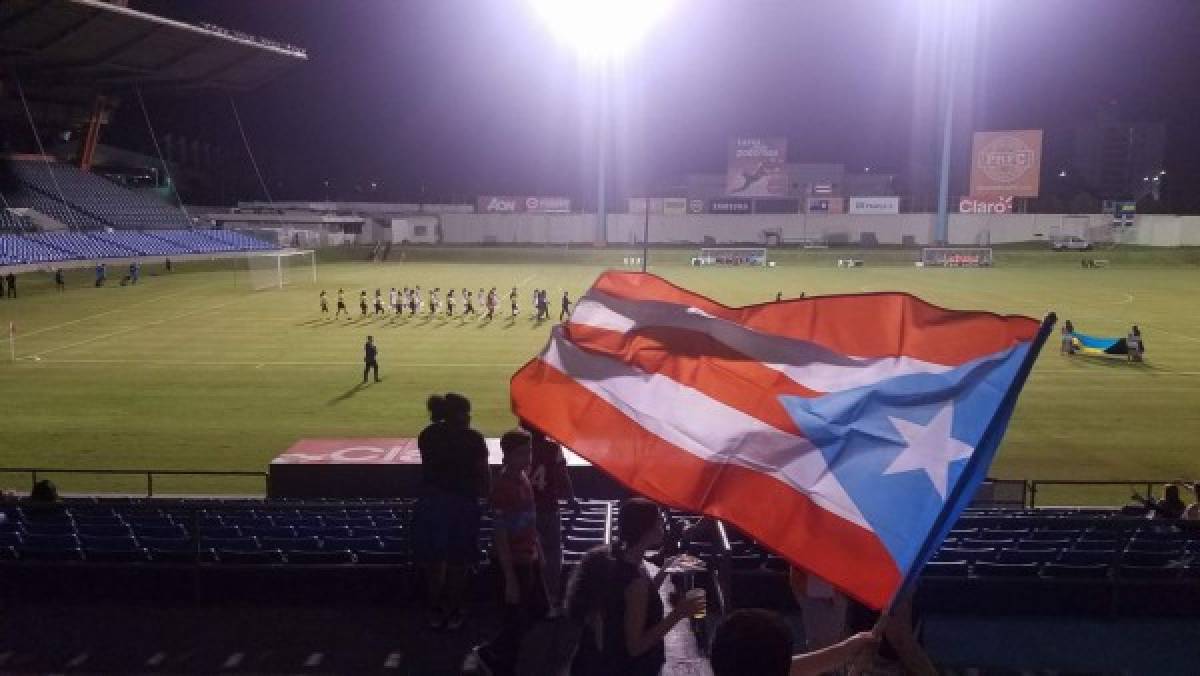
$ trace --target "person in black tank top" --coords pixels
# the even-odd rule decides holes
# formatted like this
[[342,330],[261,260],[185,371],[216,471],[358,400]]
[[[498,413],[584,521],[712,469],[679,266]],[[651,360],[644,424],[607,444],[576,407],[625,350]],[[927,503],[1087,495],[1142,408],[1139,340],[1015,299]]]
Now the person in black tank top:
[[618,541],[610,547],[598,547],[587,553],[573,576],[567,594],[567,614],[581,626],[582,633],[571,671],[574,676],[594,676],[618,674],[622,676],[657,676],[665,663],[664,637],[678,622],[702,610],[705,606],[702,599],[684,598],[667,614],[658,591],[667,574],[661,572],[652,579],[644,567],[643,558],[648,550],[661,546],[664,538],[663,516],[656,504],[641,498],[634,498],[622,504],[618,517]]

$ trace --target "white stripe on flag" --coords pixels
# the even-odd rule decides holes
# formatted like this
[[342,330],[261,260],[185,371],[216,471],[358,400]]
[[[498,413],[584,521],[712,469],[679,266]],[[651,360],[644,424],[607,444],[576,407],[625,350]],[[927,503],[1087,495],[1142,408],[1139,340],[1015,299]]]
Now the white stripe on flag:
[[646,373],[617,360],[583,351],[564,338],[560,327],[556,327],[541,359],[620,411],[648,432],[706,462],[736,464],[774,477],[810,497],[818,506],[864,528],[870,529],[865,519],[829,468],[821,452],[805,438],[784,432],[703,393],[663,375]]
[[818,392],[839,392],[873,384],[888,378],[917,373],[942,373],[954,367],[906,357],[867,358],[842,356],[814,343],[760,332],[735,322],[714,317],[691,307],[658,301],[638,301],[622,299],[593,290],[580,300],[570,318],[569,322],[625,333],[637,328],[664,327],[694,331],[707,335],[732,349],[781,373],[800,385]]

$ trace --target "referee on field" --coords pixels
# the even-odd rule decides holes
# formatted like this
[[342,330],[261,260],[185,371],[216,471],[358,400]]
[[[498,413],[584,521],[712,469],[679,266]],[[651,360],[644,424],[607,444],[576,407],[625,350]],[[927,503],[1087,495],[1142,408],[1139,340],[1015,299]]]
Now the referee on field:
[[373,371],[375,382],[380,382],[379,371],[377,360],[377,348],[373,341],[373,337],[368,335],[364,348],[364,360],[363,383],[368,383],[368,374]]

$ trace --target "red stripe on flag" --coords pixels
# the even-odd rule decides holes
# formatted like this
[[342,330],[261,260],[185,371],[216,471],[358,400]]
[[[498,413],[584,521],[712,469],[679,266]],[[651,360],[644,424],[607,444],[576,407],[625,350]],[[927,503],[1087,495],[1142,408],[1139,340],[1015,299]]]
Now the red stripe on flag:
[[584,325],[568,323],[564,328],[565,337],[581,349],[613,358],[648,373],[658,373],[789,433],[802,434],[777,397],[783,395],[810,397],[820,394],[798,384],[779,372],[736,351],[708,335],[694,331],[665,327],[648,327],[625,333]]
[[1004,316],[986,312],[949,310],[932,305],[910,294],[893,292],[824,296],[732,308],[676,286],[657,276],[642,273],[604,272],[595,283],[593,289],[625,299],[666,302],[695,307],[716,317],[736,322],[762,332],[816,343],[842,354],[860,357],[906,356],[939,364],[956,365],[1012,347],[1015,343],[1033,340],[1041,323],[1031,318],[1013,315]]
[[513,376],[511,390],[514,414],[548,433],[635,492],[671,506],[724,519],[795,564],[823,578],[855,598],[875,608],[882,608],[895,592],[902,579],[889,554],[874,534],[815,505],[806,495],[765,474],[735,465],[707,462],[655,436],[571,378],[539,359],[531,361]]

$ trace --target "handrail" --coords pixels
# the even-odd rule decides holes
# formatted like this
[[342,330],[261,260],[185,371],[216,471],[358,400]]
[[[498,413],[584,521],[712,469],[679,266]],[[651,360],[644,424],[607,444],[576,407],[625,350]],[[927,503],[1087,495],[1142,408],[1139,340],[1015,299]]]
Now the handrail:
[[30,473],[30,487],[37,485],[39,474],[86,474],[99,475],[146,476],[146,497],[153,497],[153,480],[155,476],[231,476],[258,477],[264,480],[264,496],[266,492],[265,482],[269,474],[264,471],[236,470],[194,470],[172,469],[113,469],[105,468],[97,469],[62,468],[0,467],[0,473],[10,474],[15,473]]
[[1030,509],[1036,507],[1037,494],[1040,487],[1049,486],[1137,486],[1146,488],[1142,496],[1149,498],[1154,497],[1154,487],[1175,483],[1179,479],[1164,479],[1148,480],[1144,479],[1128,480],[1087,480],[1073,479],[1051,480],[1034,479],[1027,481],[1028,489],[1028,500]]

